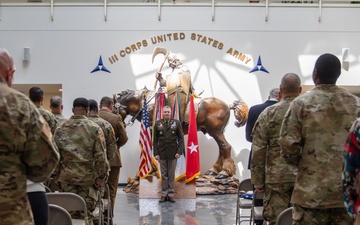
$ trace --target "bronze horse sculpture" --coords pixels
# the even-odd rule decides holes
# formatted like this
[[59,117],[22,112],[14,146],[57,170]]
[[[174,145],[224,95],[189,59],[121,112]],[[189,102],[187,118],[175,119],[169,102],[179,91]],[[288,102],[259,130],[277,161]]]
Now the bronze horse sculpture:
[[[207,97],[201,99],[197,106],[197,116],[196,118],[198,130],[203,132],[204,134],[208,133],[216,142],[219,148],[219,155],[217,160],[211,169],[210,169],[204,174],[209,175],[215,175],[217,179],[221,179],[233,176],[236,170],[236,166],[231,156],[231,146],[227,141],[224,135],[225,127],[227,126],[230,116],[230,110],[234,110],[234,114],[236,119],[235,125],[238,127],[244,126],[247,120],[248,112],[248,107],[244,102],[237,100],[230,105],[228,105],[223,101],[214,97]],[[141,121],[141,113],[143,102],[143,97],[145,93],[149,102],[156,92],[144,88],[139,90],[130,90],[128,89],[117,94],[117,96],[114,95],[114,99],[121,107],[120,113],[124,119],[128,115],[133,116],[132,121],[136,120]],[[148,103],[148,108],[149,118],[153,118],[152,116],[154,111],[153,104]],[[182,126],[184,134],[188,134],[188,125],[185,119]]]

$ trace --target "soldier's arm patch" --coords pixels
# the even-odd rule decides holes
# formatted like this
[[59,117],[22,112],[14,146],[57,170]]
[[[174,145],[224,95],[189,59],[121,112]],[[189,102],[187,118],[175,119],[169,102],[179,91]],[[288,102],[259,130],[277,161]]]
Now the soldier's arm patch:
[[102,141],[105,141],[104,133],[100,133],[99,135],[99,139]]
[[51,130],[47,122],[44,122],[43,125],[42,129],[42,133],[49,139],[51,139],[52,135]]

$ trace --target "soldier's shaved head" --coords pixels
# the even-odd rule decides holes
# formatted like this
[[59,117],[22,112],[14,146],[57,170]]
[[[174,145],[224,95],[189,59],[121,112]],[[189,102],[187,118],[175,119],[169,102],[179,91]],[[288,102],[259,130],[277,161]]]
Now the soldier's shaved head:
[[82,97],[78,97],[80,98],[76,98],[73,102],[73,107],[72,112],[73,110],[74,115],[82,115],[87,116],[89,104],[87,99]]
[[301,81],[298,75],[294,73],[288,73],[284,75],[281,81],[281,83],[280,87],[282,88],[283,93],[298,93],[301,86]]
[[90,99],[88,100],[89,104],[89,110],[92,111],[98,111],[98,105],[97,101],[93,99]]
[[78,97],[80,98],[76,98],[73,102],[73,107],[76,108],[74,107],[79,107],[88,108],[88,106],[89,104],[87,99],[82,97]]
[[341,64],[339,59],[334,55],[327,53],[322,55],[317,59],[317,60],[314,67],[313,75],[313,79],[315,84],[335,84],[341,73]]
[[7,70],[11,69],[14,63],[13,64],[13,59],[9,52],[6,49],[0,48],[0,70],[3,71],[3,70]]
[[12,84],[13,79],[13,75],[15,71],[15,68],[12,56],[10,54],[6,49],[2,48],[0,48],[0,76],[7,82],[8,86],[11,86]]
[[29,93],[29,97],[34,103],[41,102],[43,98],[44,94],[43,90],[41,88],[37,87],[32,87],[31,89],[30,87]]

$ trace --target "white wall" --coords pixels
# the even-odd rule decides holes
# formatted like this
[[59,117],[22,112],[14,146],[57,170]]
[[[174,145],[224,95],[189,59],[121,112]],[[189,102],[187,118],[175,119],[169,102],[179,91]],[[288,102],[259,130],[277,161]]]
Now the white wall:
[[[211,7],[163,7],[160,22],[157,17],[157,7],[128,7],[108,7],[108,21],[104,21],[104,11],[102,7],[55,7],[53,22],[50,18],[50,9],[46,7],[1,7],[0,36],[0,47],[5,47],[13,54],[17,68],[14,83],[62,83],[66,117],[70,117],[73,98],[82,96],[99,100],[105,95],[110,96],[125,89],[139,89],[146,86],[152,90],[155,80],[155,73],[162,60],[160,55],[152,65],[150,57],[155,46],[162,46],[179,55],[185,64],[190,68],[194,85],[197,91],[205,90],[203,96],[215,96],[230,104],[236,99],[242,99],[250,106],[263,102],[266,98],[270,89],[279,86],[280,79],[286,72],[295,72],[301,76],[303,84],[312,84],[311,74],[315,60],[321,54],[327,52],[341,56],[341,48],[349,48],[351,56],[350,71],[344,71],[339,81],[341,85],[359,85],[360,81],[359,73],[360,35],[358,22],[360,18],[359,8],[323,8],[322,22],[318,22],[318,10],[317,6],[304,8],[274,7],[269,9],[269,21],[265,22],[265,9],[261,7],[215,7],[215,21],[211,21]],[[226,137],[233,147],[233,157],[238,167],[236,176],[240,178],[249,177],[249,171],[246,169],[250,145],[245,139],[244,128],[235,128],[233,112],[226,133]],[[127,178],[135,175],[139,161],[139,122],[128,128],[129,141],[121,150],[123,161],[120,183],[126,183]],[[203,174],[215,162],[218,152],[216,142],[199,133],[201,157],[201,169]],[[150,38],[169,33],[185,33],[185,39],[152,44]],[[216,48],[204,42],[190,39],[192,33],[199,34],[218,41],[224,45],[222,49]],[[131,45],[145,41],[147,45],[123,57],[119,56],[120,51]],[[97,63],[101,54],[104,64],[111,72],[110,74],[104,72],[90,73]],[[259,54],[269,74],[261,72],[248,73],[256,64]],[[235,58],[226,52],[231,48],[240,52],[251,60],[247,63]],[[25,65],[22,60],[23,46],[31,48],[31,61]],[[107,59],[116,53],[119,60],[113,64]]]

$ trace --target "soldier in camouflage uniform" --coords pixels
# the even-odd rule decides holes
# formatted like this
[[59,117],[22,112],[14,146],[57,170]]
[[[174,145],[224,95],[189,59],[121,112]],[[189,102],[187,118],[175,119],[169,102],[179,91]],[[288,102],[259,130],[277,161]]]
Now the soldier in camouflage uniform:
[[341,64],[338,58],[331,54],[323,54],[317,60],[313,72],[313,80],[316,86],[313,90],[298,97],[291,103],[284,119],[280,133],[280,137],[279,141],[282,155],[285,159],[287,163],[298,167],[298,171],[292,196],[291,201],[294,207],[293,213],[294,225],[324,224],[329,225],[343,225],[351,224],[353,219],[346,212],[343,201],[342,182],[343,147],[349,130],[355,118],[360,116],[360,99],[348,92],[336,86],[336,82],[341,73]]
[[[55,140],[60,152],[61,158],[59,166],[57,170],[58,176],[57,181],[61,187],[62,191],[75,193],[83,197],[87,205],[90,223],[94,222],[91,213],[95,208],[97,203],[99,190],[101,190],[106,181],[109,168],[108,162],[106,158],[106,145],[103,130],[96,124],[87,118],[88,108],[88,100],[84,98],[76,98],[73,103],[73,111],[74,115],[69,119],[61,124],[57,129],[54,136]],[[73,216],[81,216],[77,214]]]
[[[49,215],[49,209],[47,200],[46,193],[45,185],[50,188],[51,186],[51,178],[44,183],[35,183],[27,180],[27,186],[28,198],[31,205],[35,225],[39,225],[47,223]],[[57,122],[54,116],[51,112],[47,110],[42,107],[43,101],[44,100],[43,95],[44,95],[43,90],[38,87],[32,87],[29,91],[29,97],[37,107],[40,113],[48,123],[51,129],[51,133],[54,134],[55,130],[57,127]]]
[[41,114],[50,126],[52,134],[54,134],[55,130],[57,127],[57,122],[54,115],[50,112],[42,107],[43,101],[43,90],[38,87],[31,87],[29,91],[29,97],[38,108]]
[[90,99],[89,100],[89,109],[88,118],[94,122],[101,127],[104,133],[105,138],[106,142],[106,151],[107,159],[109,160],[113,158],[117,149],[117,145],[115,137],[115,133],[113,128],[111,124],[107,121],[99,117],[98,112],[98,104],[96,100]]
[[55,119],[58,125],[65,121],[66,119],[62,114],[63,107],[62,100],[60,96],[52,96],[50,100],[50,107],[51,111],[55,117]]
[[30,99],[23,94],[11,88],[13,77],[15,70],[13,60],[8,51],[0,48],[0,143],[0,223],[8,225],[30,225],[34,224],[31,211],[26,192],[26,180],[28,179],[34,182],[43,182],[49,178],[57,164],[59,160],[59,154],[55,146],[52,141],[52,135],[48,125]]
[[275,225],[278,215],[284,210],[290,206],[290,200],[294,185],[297,167],[286,163],[280,154],[280,147],[278,143],[279,133],[284,116],[290,104],[301,92],[301,81],[298,75],[292,73],[288,73],[282,78],[279,95],[281,102],[268,107],[261,113],[256,122],[252,134],[252,150],[251,175],[251,179],[257,191],[265,192],[263,203],[264,207],[263,215],[265,220],[269,222],[268,225]]
[[[106,151],[107,159],[108,161],[114,158],[115,154],[117,150],[117,145],[115,137],[115,133],[113,128],[111,124],[107,121],[99,117],[98,112],[98,104],[96,100],[90,99],[89,100],[89,109],[88,118],[92,121],[94,122],[101,127],[104,133],[106,144]],[[101,192],[102,196],[106,196],[104,197],[107,198],[107,194],[104,189]],[[111,202],[111,199],[108,200]],[[111,214],[112,216],[112,211]]]

